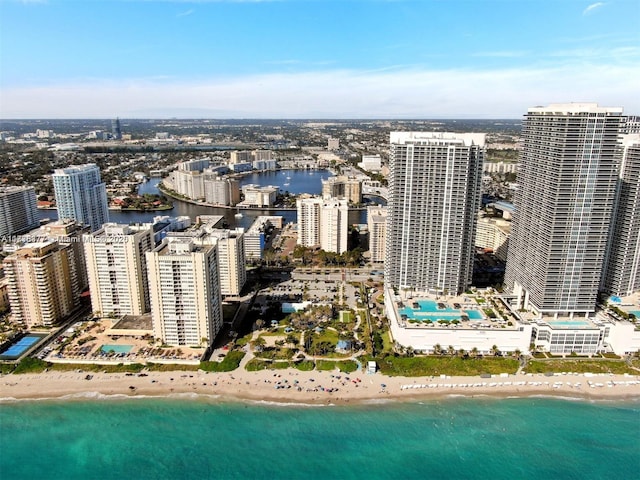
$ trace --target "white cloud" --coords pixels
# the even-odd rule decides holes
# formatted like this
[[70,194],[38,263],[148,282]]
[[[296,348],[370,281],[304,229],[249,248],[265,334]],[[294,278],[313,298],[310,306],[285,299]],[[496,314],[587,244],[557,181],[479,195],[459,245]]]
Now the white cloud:
[[183,17],[188,16],[194,13],[194,9],[190,9],[183,12],[177,14],[176,16],[179,17]]
[[519,118],[529,106],[559,102],[588,101],[607,106],[623,106],[628,113],[640,113],[640,100],[637,96],[636,80],[640,75],[640,65],[618,66],[576,64],[572,66],[540,69],[508,69],[485,71],[459,70],[427,70],[409,69],[369,72],[345,70],[283,74],[270,74],[192,82],[173,79],[134,79],[126,81],[87,81],[66,85],[2,88],[0,101],[3,118],[128,118],[160,117],[265,118],[432,118],[442,117],[501,118]]
[[607,4],[602,2],[598,2],[596,3],[591,4],[581,13],[584,15],[588,15],[592,13],[595,10]]

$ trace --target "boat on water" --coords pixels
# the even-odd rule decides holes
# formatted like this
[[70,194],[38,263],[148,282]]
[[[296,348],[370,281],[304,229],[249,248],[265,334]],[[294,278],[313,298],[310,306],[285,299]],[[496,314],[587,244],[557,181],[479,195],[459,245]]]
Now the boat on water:
[[239,219],[243,217],[243,214],[238,211],[240,210],[237,210],[236,214],[233,216],[237,219]]

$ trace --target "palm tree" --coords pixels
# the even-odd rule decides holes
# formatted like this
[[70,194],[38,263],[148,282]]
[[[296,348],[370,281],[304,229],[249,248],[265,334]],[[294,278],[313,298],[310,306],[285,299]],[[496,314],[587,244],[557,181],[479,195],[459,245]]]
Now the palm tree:
[[286,338],[286,343],[290,344],[293,348],[294,347],[298,344],[298,340],[296,336],[292,334],[289,334]]
[[435,345],[433,350],[435,355],[441,355],[442,353],[442,348],[440,344],[439,343]]
[[498,356],[500,353],[500,351],[497,345],[493,345],[491,349],[491,353],[495,356]]
[[479,352],[477,347],[474,347],[471,351],[471,356],[475,358],[475,356],[476,358]]
[[447,350],[449,355],[454,356],[456,352],[455,348],[451,345],[449,345]]
[[261,352],[266,344],[266,340],[261,336],[257,337],[252,343],[254,348],[257,352]]

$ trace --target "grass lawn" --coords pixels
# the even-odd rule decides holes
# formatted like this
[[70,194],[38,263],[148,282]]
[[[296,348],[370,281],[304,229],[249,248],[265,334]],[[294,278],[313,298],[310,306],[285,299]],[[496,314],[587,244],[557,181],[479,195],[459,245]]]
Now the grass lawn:
[[393,347],[391,339],[390,333],[388,330],[381,334],[381,336],[383,340],[383,348],[384,352],[391,352],[393,351]]
[[525,370],[528,373],[543,373],[550,372],[559,373],[563,372],[592,373],[610,373],[619,374],[628,373],[637,375],[638,371],[631,368],[621,361],[603,360],[572,360],[568,359],[554,360],[544,361],[529,361]]
[[338,332],[334,330],[324,329],[322,333],[318,334],[314,332],[312,337],[314,343],[319,343],[324,341],[332,343],[334,346],[337,345],[338,339]]
[[342,361],[336,362],[337,366],[340,370],[342,372],[346,373],[350,373],[354,372],[358,370],[358,365],[355,361],[351,360],[344,360],[346,361]]
[[302,361],[293,363],[292,366],[293,367],[301,371],[311,371],[315,368],[314,363],[313,361],[305,360]]
[[[195,371],[202,367],[203,364],[212,363],[218,365],[218,362],[203,362],[199,365],[167,364],[162,364],[149,362],[145,364],[138,363],[109,365],[95,364],[52,363],[37,359],[27,357],[16,366],[12,373],[18,374],[25,373],[40,373],[47,369],[51,371],[73,371],[80,370],[84,372],[128,373],[137,373],[146,369],[150,371]],[[231,353],[240,354],[240,359],[237,360],[238,365],[240,360],[244,356],[244,352],[230,352],[231,358],[229,359],[223,368],[229,368],[234,361],[234,357]],[[217,371],[229,371],[238,367],[236,366],[227,370],[214,370]]]
[[269,362],[261,360],[255,358],[250,360],[245,367],[247,371],[255,371],[271,369],[285,369],[290,367],[290,363],[285,361],[286,362]]
[[335,369],[336,367],[336,362],[332,361],[324,360],[317,360],[316,363],[316,369],[320,371],[330,371]]
[[292,358],[295,354],[296,350],[284,347],[266,347],[260,352],[255,352],[255,356],[261,358],[265,359],[280,360],[288,360]]
[[330,371],[338,368],[341,372],[348,373],[355,372],[358,368],[357,363],[351,360],[338,361],[320,360],[316,360],[316,369],[320,371]]
[[516,372],[519,364],[518,360],[507,358],[470,358],[429,356],[425,357],[400,357],[388,356],[381,359],[375,359],[382,373],[391,376],[433,376],[443,374],[469,376],[485,373],[493,374],[508,373],[512,374]]
[[214,361],[205,362],[201,362],[200,367],[203,371],[222,372],[226,372],[231,371],[237,369],[242,359],[245,355],[245,352],[236,350],[228,352],[223,360],[219,363]]

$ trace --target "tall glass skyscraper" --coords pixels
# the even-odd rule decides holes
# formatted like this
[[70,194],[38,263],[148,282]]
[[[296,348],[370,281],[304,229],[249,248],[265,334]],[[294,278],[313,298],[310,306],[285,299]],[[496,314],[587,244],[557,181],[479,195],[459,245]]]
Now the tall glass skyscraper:
[[105,184],[101,180],[100,171],[96,164],[86,164],[84,165],[72,166],[62,169],[56,169],[52,177],[59,219],[72,219],[90,226],[92,231],[99,229],[103,224],[108,222],[108,204]]
[[623,119],[622,108],[606,108],[590,104],[557,104],[529,109],[524,121],[522,135],[523,142],[517,181],[519,186],[514,198],[515,210],[508,254],[505,285],[517,298],[517,307],[527,309],[544,316],[560,316],[587,315],[595,310],[599,286],[603,270],[620,164],[618,136]]
[[388,286],[421,292],[457,294],[463,292],[472,281],[475,228],[477,216],[481,203],[481,180],[484,155],[485,135],[432,132],[392,132],[390,138],[391,143],[387,232],[385,263],[385,280]]
[[620,171],[618,183],[618,193],[611,231],[610,247],[607,266],[603,280],[603,290],[607,293],[622,297],[630,295],[640,289],[640,134],[628,134],[621,137],[622,154]]

